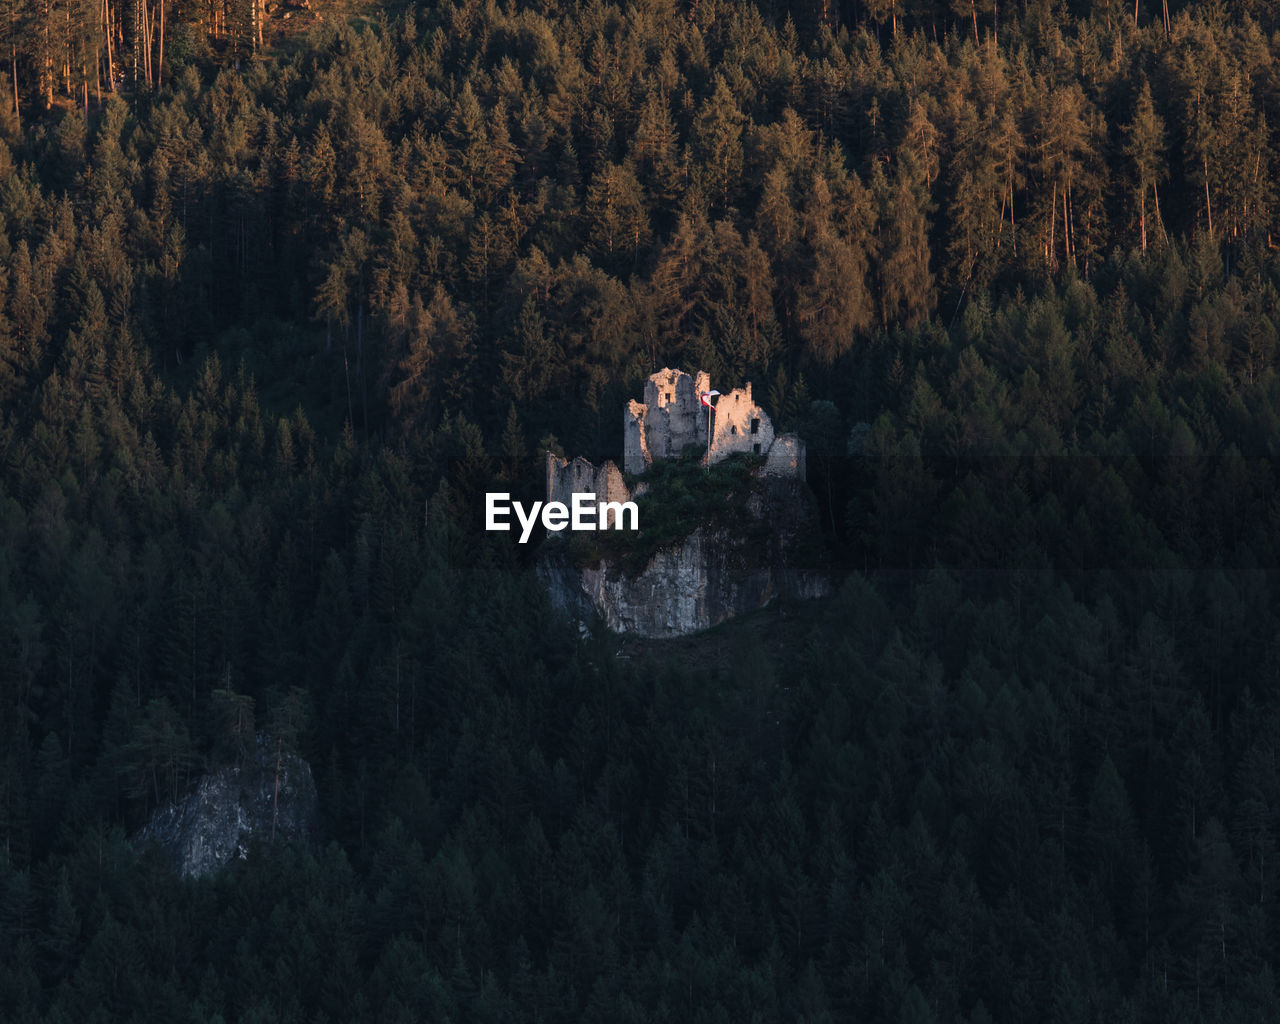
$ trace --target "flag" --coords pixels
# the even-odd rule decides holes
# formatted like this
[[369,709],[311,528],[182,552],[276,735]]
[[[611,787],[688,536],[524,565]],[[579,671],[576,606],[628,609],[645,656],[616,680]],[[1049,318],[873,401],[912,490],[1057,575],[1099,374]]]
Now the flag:
[[712,390],[707,392],[701,393],[701,404],[709,408],[714,409],[714,405],[711,403],[710,399],[714,396],[720,395],[720,391]]

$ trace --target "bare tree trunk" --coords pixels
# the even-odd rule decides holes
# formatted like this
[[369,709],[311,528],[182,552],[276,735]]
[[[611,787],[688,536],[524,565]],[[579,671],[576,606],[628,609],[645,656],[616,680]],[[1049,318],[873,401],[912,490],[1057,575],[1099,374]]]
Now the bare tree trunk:
[[52,108],[53,82],[53,74],[52,41],[50,36],[51,0],[46,0],[42,5],[41,32],[43,40],[41,59],[41,80],[40,87],[46,110]]
[[156,88],[158,91],[161,86],[162,82],[164,48],[165,36],[165,0],[158,0],[159,6],[159,42],[157,59],[156,78]]
[[114,80],[113,39],[113,26],[111,13],[110,0],[103,0],[104,21],[106,41],[108,90],[114,92],[115,89]]
[[1206,204],[1206,208],[1208,223],[1208,228],[1211,238],[1214,234],[1208,177],[1207,160],[1207,155],[1203,159],[1204,173],[1204,185]]
[[1066,246],[1068,264],[1075,266],[1074,224],[1073,219],[1073,210],[1070,197],[1070,185],[1064,187],[1064,239]]
[[1047,254],[1047,261],[1051,267],[1055,259],[1057,198],[1057,185],[1055,181],[1053,188],[1053,193],[1051,205],[1051,229],[1048,249]]
[[149,89],[154,89],[154,64],[153,60],[155,31],[154,13],[150,5],[144,0],[143,4],[146,16],[145,46],[146,50],[146,82]]
[[1011,232],[1011,244],[1013,256],[1017,257],[1016,238],[1015,199],[1015,190],[1011,181],[1009,191],[1009,205]]
[[142,43],[144,18],[142,12],[143,0],[132,0],[133,6],[133,37],[132,41],[133,73],[133,79],[136,86],[143,79],[144,71],[144,58],[142,52]]

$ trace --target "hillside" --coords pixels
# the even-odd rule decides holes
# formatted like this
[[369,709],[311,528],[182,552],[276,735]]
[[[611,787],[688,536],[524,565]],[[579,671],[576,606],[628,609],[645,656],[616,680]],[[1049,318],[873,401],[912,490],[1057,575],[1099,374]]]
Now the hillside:
[[[0,16],[0,879],[0,1020],[53,1021],[531,1020],[1252,1021],[1280,1019],[1275,850],[1280,820],[1277,551],[1279,18],[1270,2],[883,1],[788,5],[727,0],[320,7],[316,24],[237,0],[206,5],[12,0]],[[683,365],[754,386],[775,427],[804,437],[816,522],[803,530],[838,586],[832,599],[746,617],[699,638],[637,646],[555,615],[522,547],[482,528],[486,492],[540,493],[546,450],[617,458],[623,405],[658,367]],[[315,846],[261,843],[218,875],[190,882],[128,840],[151,815],[226,766],[262,731],[311,765],[319,803]],[[687,487],[666,518],[671,538],[708,523],[711,496]]]

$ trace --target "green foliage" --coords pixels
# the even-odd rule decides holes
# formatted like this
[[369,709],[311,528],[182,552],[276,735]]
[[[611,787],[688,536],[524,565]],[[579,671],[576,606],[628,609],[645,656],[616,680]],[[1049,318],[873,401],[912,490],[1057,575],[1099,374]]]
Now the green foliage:
[[[701,457],[691,452],[680,459],[655,462],[643,475],[643,492],[636,500],[640,531],[612,530],[574,535],[569,539],[571,562],[581,566],[608,559],[622,565],[625,572],[640,573],[659,549],[679,543],[700,527],[709,531],[724,529],[738,534],[755,529],[753,518],[747,510],[747,500],[755,486],[752,473],[764,462],[760,456],[736,455],[708,467],[701,465]],[[629,480],[633,490],[639,481]]]
[[[1148,5],[887,1],[856,5],[657,2],[629,6],[439,4],[346,27],[336,17],[285,53],[248,55],[250,10],[228,11],[234,39],[194,8],[169,6],[163,77],[134,64],[140,25],[113,6],[116,90],[107,85],[101,26],[74,5],[0,7],[5,72],[19,105],[0,122],[0,1007],[4,1020],[1120,1020],[1275,1020],[1277,765],[1276,466],[1280,268],[1275,258],[1274,3]],[[777,426],[802,433],[838,595],[799,614],[788,608],[657,650],[576,633],[475,516],[485,489],[527,483],[529,446],[617,458],[620,407],[654,368],[697,363],[731,386],[753,379]],[[311,760],[323,802],[315,849],[259,848],[215,878],[187,885],[125,838],[207,769],[242,758],[260,725]],[[634,568],[699,525],[743,527],[752,460],[659,463],[647,477],[639,538],[604,533],[574,558],[620,557]]]

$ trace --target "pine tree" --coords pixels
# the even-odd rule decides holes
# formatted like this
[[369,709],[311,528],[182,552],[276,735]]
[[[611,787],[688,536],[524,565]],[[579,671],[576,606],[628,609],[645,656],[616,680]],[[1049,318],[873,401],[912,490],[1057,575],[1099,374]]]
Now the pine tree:
[[926,213],[928,202],[920,169],[911,158],[898,160],[892,180],[885,177],[876,165],[871,187],[877,201],[879,218],[878,265],[882,325],[900,319],[910,326],[918,325],[931,311],[935,302],[933,275],[930,269],[929,233]]
[[736,199],[743,165],[742,134],[747,121],[722,75],[717,72],[714,77],[713,93],[704,101],[695,118],[693,129],[694,151],[700,163],[707,168],[709,190],[714,196],[720,213],[726,213]]
[[1136,174],[1139,211],[1139,235],[1141,252],[1146,253],[1148,242],[1146,206],[1148,190],[1152,194],[1156,225],[1167,242],[1160,214],[1158,184],[1168,176],[1165,154],[1164,128],[1163,121],[1155,111],[1149,82],[1144,78],[1135,108],[1133,121],[1125,127],[1127,138],[1124,152],[1133,162]]
[[[806,272],[797,291],[795,312],[798,327],[809,354],[822,363],[831,364],[852,346],[855,334],[866,330],[872,322],[874,308],[867,285],[866,245],[842,236],[835,224],[835,207],[826,181],[815,173],[804,215],[803,232],[807,251]],[[855,201],[860,207],[866,200],[859,195]],[[859,194],[862,187],[854,182]]]

